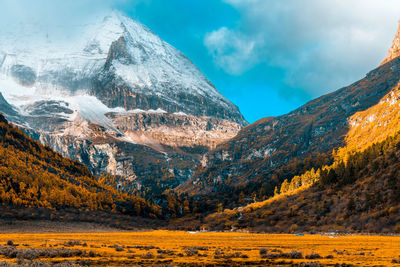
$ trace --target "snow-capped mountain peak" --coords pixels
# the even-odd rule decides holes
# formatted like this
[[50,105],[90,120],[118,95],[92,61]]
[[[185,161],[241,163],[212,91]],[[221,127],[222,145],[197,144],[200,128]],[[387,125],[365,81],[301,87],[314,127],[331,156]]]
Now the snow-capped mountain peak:
[[164,188],[171,188],[192,176],[194,167],[206,152],[220,143],[236,135],[246,122],[236,106],[222,96],[193,63],[179,51],[162,40],[148,28],[116,10],[105,17],[97,18],[89,23],[70,25],[49,25],[31,22],[0,28],[0,111],[12,122],[17,124],[33,137],[66,156],[83,162],[95,173],[107,172],[133,179],[139,184],[152,184],[166,168],[174,176],[162,181]]
[[[35,101],[57,95],[93,95],[110,108],[122,107],[126,110],[143,109],[161,109],[170,112],[181,112],[189,114],[224,118],[244,124],[244,120],[235,106],[221,95],[192,62],[180,52],[162,40],[148,28],[118,11],[113,11],[107,16],[85,25],[69,26],[68,30],[61,25],[59,29],[66,32],[64,38],[48,33],[43,25],[37,24],[20,25],[12,32],[0,32],[0,91],[10,103],[18,106],[23,98],[25,106],[28,99]],[[123,88],[125,92],[115,92]]]

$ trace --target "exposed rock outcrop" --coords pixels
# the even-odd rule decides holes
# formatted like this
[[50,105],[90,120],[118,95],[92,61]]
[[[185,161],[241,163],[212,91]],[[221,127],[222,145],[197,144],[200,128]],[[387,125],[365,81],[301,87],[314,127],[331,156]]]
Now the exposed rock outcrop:
[[[365,78],[349,86],[311,101],[298,109],[283,116],[263,119],[242,129],[237,136],[230,140],[217,146],[217,148],[207,154],[204,166],[198,169],[192,179],[179,188],[183,192],[188,192],[198,195],[211,195],[215,190],[230,192],[235,188],[240,188],[248,194],[262,189],[265,195],[272,195],[275,186],[284,181],[278,179],[290,179],[297,174],[289,170],[286,174],[279,168],[283,166],[298,165],[295,169],[299,169],[304,159],[318,153],[324,153],[330,157],[333,150],[345,144],[349,132],[356,136],[358,131],[371,120],[382,121],[369,115],[357,114],[374,106],[380,107],[385,106],[392,102],[397,104],[398,86],[400,79],[400,58],[397,57],[367,74]],[[384,112],[380,110],[379,114],[385,122],[388,118],[387,113],[395,114],[398,110],[388,111]]]
[[387,55],[385,59],[382,63],[381,65],[385,64],[396,58],[400,56],[400,19],[399,22],[399,27],[396,33],[391,47],[389,50]]

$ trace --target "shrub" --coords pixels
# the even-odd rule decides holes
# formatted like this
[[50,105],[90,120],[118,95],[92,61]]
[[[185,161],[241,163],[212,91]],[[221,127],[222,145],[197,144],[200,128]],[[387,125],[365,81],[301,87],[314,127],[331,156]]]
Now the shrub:
[[161,249],[157,250],[157,253],[161,254],[170,255],[170,256],[175,255],[175,252],[170,250],[164,250]]
[[303,255],[302,252],[296,251],[294,250],[288,253],[281,253],[281,258],[292,259],[303,259]]
[[126,248],[130,249],[135,248],[133,249],[148,250],[155,249],[159,249],[161,248],[157,247],[150,245],[152,246],[127,246]]
[[82,246],[82,242],[78,240],[70,240],[65,243],[63,245],[67,247]]
[[93,261],[89,259],[81,259],[78,261],[79,265],[80,266],[93,266]]
[[193,246],[195,247],[190,247],[191,249],[203,251],[208,251],[208,247],[202,246]]
[[235,253],[227,255],[226,258],[248,258],[248,256],[240,252],[235,252]]
[[115,245],[114,247],[117,252],[125,251],[123,250],[125,249],[121,246]]
[[317,262],[312,262],[304,263],[305,262],[301,263],[297,266],[304,267],[320,267],[321,265]]
[[269,253],[262,255],[261,258],[266,259],[277,259],[279,258],[281,254],[273,253]]
[[266,255],[268,253],[268,249],[264,248],[261,248],[259,251],[260,256]]
[[304,258],[302,252],[301,252],[294,250],[293,250],[290,252],[285,253],[280,250],[276,249],[269,250],[264,248],[265,249],[260,249],[259,253],[260,253],[261,258],[266,259],[275,259],[279,258],[290,259],[302,259]]
[[343,255],[345,251],[346,250],[339,251],[341,250],[336,250],[335,248],[334,252],[339,255]]
[[199,255],[199,252],[196,247],[188,247],[190,248],[185,248],[185,251],[186,255],[190,257],[191,256]]
[[22,259],[33,260],[39,258],[39,252],[37,250],[33,249],[27,249],[25,250],[20,250],[18,251],[16,256],[18,259]]
[[148,253],[142,255],[142,259],[154,259],[155,256],[154,255],[152,252],[148,252]]
[[308,259],[322,259],[322,258],[319,254],[312,252],[314,253],[312,253],[308,255],[307,254],[305,258]]
[[29,260],[36,259],[40,257],[53,258],[57,257],[66,258],[84,256],[87,252],[80,250],[72,250],[64,248],[56,249],[18,249],[14,247],[0,247],[0,254],[8,258],[28,259]]
[[214,258],[217,259],[222,258],[224,254],[224,252],[217,248],[214,252]]

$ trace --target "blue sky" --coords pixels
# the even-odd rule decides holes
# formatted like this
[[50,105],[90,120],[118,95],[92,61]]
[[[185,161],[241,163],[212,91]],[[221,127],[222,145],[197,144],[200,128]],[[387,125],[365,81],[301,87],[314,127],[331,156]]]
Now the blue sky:
[[163,39],[174,46],[188,56],[215,85],[220,92],[238,106],[248,121],[253,122],[264,117],[280,115],[288,112],[310,100],[356,81],[380,64],[389,48],[400,18],[400,1],[396,0],[255,0],[73,0],[66,1],[56,0],[0,0],[0,8],[3,12],[0,17],[0,22],[12,19],[16,16],[25,17],[29,14],[50,21],[78,21],[97,13],[104,13],[113,8],[118,9],[146,25]]
[[264,117],[280,115],[288,112],[314,98],[345,86],[361,78],[380,63],[389,48],[400,17],[400,1],[354,0],[345,1],[293,0],[203,0],[199,1],[177,0],[147,0],[143,1],[123,1],[115,6],[149,27],[161,37],[187,55],[215,85],[220,92],[236,104],[250,123]]
[[[242,73],[231,73],[215,62],[212,52],[205,46],[205,39],[208,34],[222,27],[234,27],[240,22],[241,14],[231,5],[222,1],[214,0],[190,1],[172,0],[168,1],[158,0],[144,1],[136,5],[122,4],[117,7],[135,19],[148,26],[163,39],[177,48],[190,58],[214,84],[223,95],[236,104],[249,122],[253,122],[263,117],[283,114],[300,105],[310,98],[307,94],[301,94],[299,98],[289,98],[281,96],[275,89],[270,78],[264,72],[264,68],[257,66]],[[273,75],[275,80],[283,74],[277,71]]]

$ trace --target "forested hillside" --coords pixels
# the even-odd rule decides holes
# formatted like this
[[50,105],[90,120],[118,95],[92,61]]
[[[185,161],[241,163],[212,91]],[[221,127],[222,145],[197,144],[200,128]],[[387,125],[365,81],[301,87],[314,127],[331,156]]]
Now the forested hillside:
[[109,212],[156,217],[162,214],[157,206],[151,204],[141,198],[121,192],[116,189],[116,177],[105,175],[95,178],[84,165],[63,157],[49,148],[28,137],[20,130],[8,123],[0,113],[0,203],[4,206],[46,208],[55,210],[70,209],[77,209],[83,211],[105,210]]
[[[397,58],[368,73],[365,78],[349,86],[311,101],[294,111],[282,116],[271,118],[265,118],[242,129],[236,137],[222,144],[207,154],[204,164],[197,169],[192,179],[179,188],[180,192],[186,192],[197,197],[214,195],[212,199],[223,200],[228,207],[246,204],[241,195],[260,201],[273,195],[275,186],[279,186],[286,179],[303,173],[314,168],[316,169],[333,162],[332,151],[346,145],[349,141],[348,134],[356,144],[368,145],[374,140],[367,135],[359,135],[359,130],[366,122],[376,122],[375,126],[379,125],[378,129],[371,132],[371,137],[380,135],[380,140],[386,137],[388,133],[394,134],[389,128],[396,122],[396,106],[388,102],[382,103],[383,99],[392,99],[397,104],[398,87],[400,76],[400,59]],[[375,106],[382,114],[378,113],[371,117],[361,113]],[[394,112],[389,114],[386,110],[390,104]],[[358,140],[352,137],[360,136]]]
[[277,188],[275,196],[267,201],[251,204],[245,207],[214,214],[206,218],[203,227],[210,229],[247,229],[270,232],[293,232],[314,230],[319,231],[327,231],[331,229],[370,232],[400,232],[400,132],[380,142],[369,146],[360,152],[356,152],[343,148],[341,152],[343,157],[337,156],[333,164],[316,170],[312,169],[304,174],[285,181],[280,188]]

